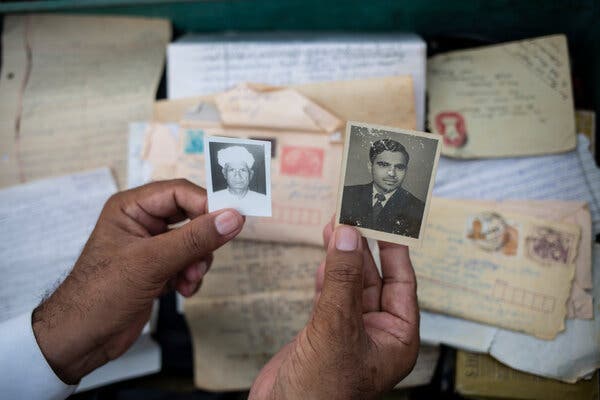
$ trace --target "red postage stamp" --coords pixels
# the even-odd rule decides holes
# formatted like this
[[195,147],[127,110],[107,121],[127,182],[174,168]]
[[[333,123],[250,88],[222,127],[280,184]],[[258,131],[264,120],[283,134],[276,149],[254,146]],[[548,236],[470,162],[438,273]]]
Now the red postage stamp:
[[461,113],[448,111],[439,113],[435,116],[435,125],[437,132],[443,136],[444,143],[448,146],[455,147],[463,147],[467,141],[467,133],[465,121]]
[[324,150],[319,148],[310,147],[288,146],[284,146],[282,150],[281,163],[281,174],[287,175],[307,177],[321,177],[322,175],[324,160]]

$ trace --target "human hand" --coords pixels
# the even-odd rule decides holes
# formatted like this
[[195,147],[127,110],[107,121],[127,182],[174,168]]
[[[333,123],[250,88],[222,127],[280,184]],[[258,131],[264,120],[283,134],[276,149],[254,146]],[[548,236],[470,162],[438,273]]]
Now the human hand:
[[[173,180],[153,183],[113,195],[106,203],[95,227],[72,271],[52,295],[33,311],[32,326],[42,353],[59,378],[66,383],[74,384],[88,373],[125,352],[137,338],[150,315],[153,300],[173,287],[186,296],[192,295],[198,288],[204,275],[210,266],[213,251],[237,235],[243,227],[244,218],[234,210],[221,210],[207,214],[207,200],[205,190],[185,180]],[[180,228],[169,230],[167,226],[187,219],[192,220]]]
[[299,334],[267,363],[253,384],[250,395],[250,400],[265,399],[367,399],[374,398],[391,389],[411,371],[416,361],[419,345],[419,315],[416,292],[416,282],[407,247],[383,242],[379,242],[383,277],[381,279],[366,243],[355,229],[348,226],[339,226],[334,232],[330,223],[323,232],[327,251],[326,261],[320,266],[317,275],[315,304],[310,320]]

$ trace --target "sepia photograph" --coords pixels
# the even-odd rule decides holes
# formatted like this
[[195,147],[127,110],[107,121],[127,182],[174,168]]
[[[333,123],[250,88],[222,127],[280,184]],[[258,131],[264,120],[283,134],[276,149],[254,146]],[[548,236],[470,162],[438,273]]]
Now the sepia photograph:
[[353,122],[347,123],[344,153],[336,219],[338,223],[354,226],[366,237],[407,245],[418,244],[422,239],[438,160],[440,152],[439,138],[435,135],[413,131]]
[[208,149],[206,160],[206,187],[210,212],[226,208],[234,208],[243,215],[254,216],[272,216],[271,195],[270,162],[271,154],[271,143],[267,141],[208,136],[205,139],[205,148]]

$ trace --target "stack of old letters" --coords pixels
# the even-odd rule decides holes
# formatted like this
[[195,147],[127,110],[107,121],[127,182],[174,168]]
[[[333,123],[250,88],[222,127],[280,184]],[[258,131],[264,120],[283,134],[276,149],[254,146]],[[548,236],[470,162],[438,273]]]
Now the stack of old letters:
[[[588,376],[600,365],[599,346],[595,338],[600,330],[593,300],[600,285],[592,280],[592,268],[600,268],[600,252],[592,246],[594,236],[600,232],[600,176],[588,147],[588,138],[576,134],[566,37],[558,35],[444,54],[428,59],[427,85],[430,102],[427,119],[430,130],[442,136],[443,148],[422,245],[411,248],[422,311],[421,332],[423,342],[490,354],[512,368],[571,383]],[[270,243],[238,241],[220,251],[203,291],[186,303],[185,310],[194,335],[197,386],[215,389],[247,388],[263,363],[302,326],[308,315],[312,297],[312,272],[319,262],[323,251],[307,245],[319,245],[321,229],[335,211],[342,157],[343,122],[351,120],[410,129],[416,126],[411,76],[304,84],[280,88],[250,83],[219,95],[157,102],[153,122],[131,126],[130,178],[146,180],[183,176],[203,185],[204,181],[204,149],[190,144],[205,135],[270,139],[273,147],[272,168],[273,218],[249,218],[241,237]],[[276,119],[234,128],[223,122],[223,115],[230,112],[218,98],[240,92],[271,110],[302,109],[322,130],[286,126]],[[342,124],[318,124],[319,108],[336,116]],[[214,365],[240,374],[219,379]],[[201,319],[219,321],[209,325],[195,322]]]
[[[353,151],[344,132],[349,120],[368,133],[371,125],[411,130],[427,128],[436,145],[428,181],[420,183],[419,158],[413,154],[405,172],[404,189],[426,205],[410,252],[417,278],[423,344],[415,370],[399,386],[423,385],[431,381],[442,344],[457,348],[456,389],[465,396],[532,399],[586,396],[597,391],[597,375],[589,380],[600,365],[600,246],[593,243],[600,230],[600,173],[589,150],[590,139],[576,128],[566,37],[557,35],[440,54],[427,60],[425,42],[413,34],[367,35],[195,35],[169,45],[169,21],[89,17],[28,15],[4,19],[1,123],[3,148],[0,187],[60,174],[80,174],[0,194],[13,200],[23,189],[32,205],[40,196],[58,206],[71,204],[47,193],[60,184],[72,198],[81,197],[76,209],[89,208],[84,225],[69,234],[87,235],[104,199],[116,190],[160,179],[185,178],[205,187],[207,180],[207,136],[269,141],[271,217],[248,217],[240,238],[219,249],[201,291],[181,305],[193,334],[196,386],[213,390],[248,389],[265,362],[299,331],[309,318],[313,300],[315,271],[323,258],[321,230],[339,210],[344,183],[340,176]],[[128,356],[137,356],[136,368],[107,366],[82,384],[84,388],[159,369],[159,347],[141,343]],[[167,82],[170,99],[152,103],[166,52],[168,56]],[[68,255],[58,254],[61,271],[53,271],[53,282],[74,263],[80,243],[74,241]],[[12,264],[34,269],[24,249]],[[116,185],[107,169],[81,174],[81,170],[110,166],[117,178]],[[87,53],[72,52],[84,42]],[[7,221],[20,226],[6,209]],[[39,186],[39,197],[27,191]],[[514,389],[526,382],[529,391]],[[369,241],[376,256],[377,241]]]

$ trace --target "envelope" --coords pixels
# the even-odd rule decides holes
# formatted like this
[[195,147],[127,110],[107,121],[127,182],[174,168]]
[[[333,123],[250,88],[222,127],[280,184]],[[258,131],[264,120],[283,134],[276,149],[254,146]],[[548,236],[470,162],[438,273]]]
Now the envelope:
[[507,200],[503,201],[473,201],[468,203],[489,207],[499,211],[510,212],[552,220],[576,224],[581,228],[581,238],[577,252],[577,257],[575,261],[575,273],[573,283],[567,305],[567,317],[571,319],[575,318],[584,319],[593,319],[593,296],[588,291],[593,288],[592,273],[592,248],[591,215],[586,202],[543,200]]
[[458,351],[456,359],[455,389],[459,394],[468,398],[486,399],[545,400],[584,400],[597,399],[599,394],[599,375],[597,371],[590,380],[582,380],[574,384],[562,382],[552,379],[540,377],[513,369],[503,364],[486,354],[469,353],[464,351]]
[[442,135],[444,144],[442,150],[443,155],[461,158],[501,157],[520,156],[565,152],[576,148],[575,120],[567,41],[565,35],[554,35],[440,54],[429,59],[427,65],[427,78],[429,105],[428,124],[431,131]]
[[[403,76],[322,82],[293,85],[289,86],[344,120],[359,120],[364,122],[416,130],[416,116],[414,106],[409,100],[414,98],[412,78],[408,76]],[[214,96],[199,96],[189,98],[166,100],[161,100],[154,103],[153,116],[152,120],[157,123],[179,122],[191,110],[195,110],[199,104],[214,102]]]
[[[380,118],[393,126],[416,126],[413,99],[411,77],[385,78],[301,85],[292,89],[253,84],[240,85],[230,91],[205,98],[203,102],[178,101],[163,103],[154,108],[159,121],[180,117],[178,137],[174,137],[164,124],[158,123],[147,133],[143,156],[154,168],[152,179],[183,177],[203,186],[205,182],[204,150],[199,144],[205,135],[260,139],[271,141],[273,150],[271,167],[273,216],[268,218],[248,218],[240,237],[255,240],[288,242],[320,245],[322,228],[329,220],[335,209],[342,152],[340,129],[345,125],[345,118],[358,115],[372,122]],[[177,149],[173,157],[173,147]]]
[[421,249],[411,249],[411,256],[417,277],[419,302],[422,308],[523,332],[544,339],[553,339],[564,327],[564,321],[567,311],[566,304],[570,294],[581,233],[578,225],[537,218],[478,205],[468,201],[432,198],[428,227]]

